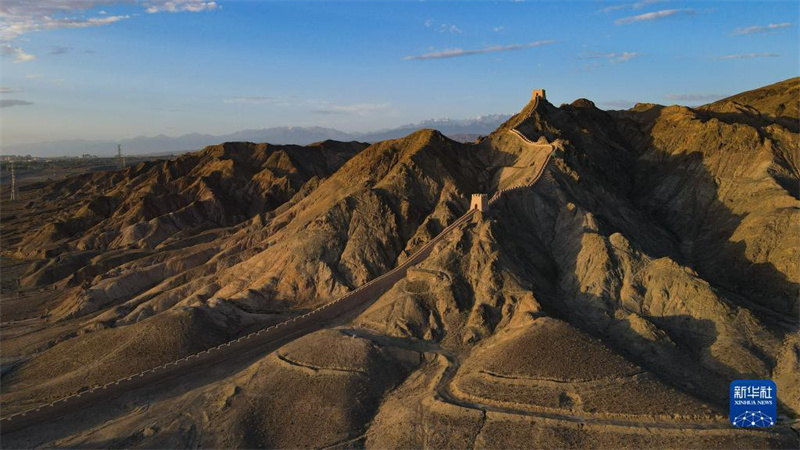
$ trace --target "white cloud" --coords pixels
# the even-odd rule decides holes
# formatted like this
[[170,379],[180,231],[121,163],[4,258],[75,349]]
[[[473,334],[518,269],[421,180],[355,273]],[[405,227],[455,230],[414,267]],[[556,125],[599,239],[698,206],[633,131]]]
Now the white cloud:
[[94,17],[86,19],[66,18],[56,19],[46,18],[44,29],[59,28],[84,28],[100,26],[112,24],[122,20],[128,19],[130,15],[115,15],[117,16],[99,17]]
[[3,0],[0,10],[0,16],[6,17],[11,16],[15,17],[32,16],[48,16],[92,9],[102,5],[109,5],[115,3],[133,3],[133,0],[124,1],[124,0],[39,0],[33,1],[29,0]]
[[353,114],[362,115],[385,110],[390,107],[390,103],[363,103],[347,105],[334,105],[323,102],[323,106],[318,109],[312,111],[313,113],[320,114]]
[[667,10],[663,10],[626,17],[615,20],[615,25],[625,25],[638,22],[647,21],[653,21],[680,14],[689,15],[697,13],[696,9],[669,9]]
[[195,12],[212,11],[221,7],[214,1],[188,0],[174,0],[170,1],[152,1],[146,3],[146,13],[170,12],[172,13],[179,12]]
[[106,25],[129,18],[121,15],[115,16],[81,18],[69,16],[77,12],[89,10],[101,5],[116,3],[109,0],[72,0],[68,1],[58,0],[4,0],[0,9],[0,39],[7,42],[25,34],[37,31],[64,28],[82,28]]
[[517,50],[536,47],[553,44],[555,40],[546,40],[542,41],[538,41],[522,44],[514,44],[502,46],[493,46],[480,49],[473,49],[467,50],[458,48],[439,51],[435,51],[419,55],[405,56],[403,60],[414,60],[441,59],[497,52]]
[[38,74],[29,74],[31,75],[26,75],[25,78],[31,80],[35,79],[39,79],[42,78],[42,75]]
[[[36,59],[35,55],[26,53],[21,47],[12,46],[11,42],[25,34],[38,31],[65,28],[86,28],[107,25],[129,18],[129,15],[122,15],[102,17],[84,18],[62,17],[23,15],[14,16],[7,13],[7,5],[3,4],[3,8],[0,12],[0,41],[4,42],[3,54],[16,56],[14,62],[24,62]],[[67,52],[51,53],[54,54],[62,54]]]
[[717,60],[727,60],[744,59],[765,58],[778,57],[781,55],[774,53],[768,53],[756,53],[734,54],[726,55],[715,58]]
[[615,54],[617,55],[612,54],[611,59],[612,62],[626,62],[632,59],[640,57],[642,54],[635,52],[623,52],[620,54]]
[[0,94],[15,93],[21,91],[18,89],[5,86],[0,86]]
[[5,43],[2,47],[2,54],[5,56],[9,56],[14,57],[14,62],[18,63],[31,61],[36,59],[36,56],[31,54],[25,53],[23,49],[19,47],[15,47]]
[[[91,17],[91,11],[99,7],[117,4],[136,4],[144,6],[147,12],[167,11],[172,12],[182,11],[195,12],[213,10],[219,8],[216,2],[195,0],[175,0],[171,1],[157,0],[144,1],[136,0],[1,0],[0,5],[0,43],[18,49],[15,62],[29,61],[35,59],[34,55],[27,54],[18,47],[12,46],[11,43],[25,34],[46,30],[69,28],[85,28],[109,25],[133,17],[129,15],[117,15],[109,16],[105,10],[99,10]],[[9,55],[4,49],[4,54]]]
[[786,22],[782,23],[774,24],[770,24],[763,26],[753,26],[737,28],[734,30],[733,35],[745,35],[775,31],[776,30],[791,27],[793,24],[790,22]]
[[503,31],[505,27],[503,26],[500,26],[493,28],[493,31],[496,32],[501,32]]
[[613,52],[609,53],[591,53],[583,55],[578,57],[580,59],[605,59],[613,63],[626,62],[638,57],[645,56],[641,53],[637,52]]
[[424,26],[433,30],[440,33],[444,33],[448,32],[454,34],[460,34],[464,32],[458,26],[451,24],[442,23],[438,23],[431,19],[427,19],[424,23]]
[[653,4],[662,3],[669,0],[642,0],[634,3],[626,3],[608,6],[595,12],[600,13],[608,13],[620,10],[624,10],[629,9],[638,10]]

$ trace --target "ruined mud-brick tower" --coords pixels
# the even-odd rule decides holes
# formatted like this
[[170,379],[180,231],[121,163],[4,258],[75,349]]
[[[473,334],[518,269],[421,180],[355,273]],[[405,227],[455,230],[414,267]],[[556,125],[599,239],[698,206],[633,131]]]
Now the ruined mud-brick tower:
[[546,100],[546,94],[544,89],[534,89],[532,93],[532,100],[539,98]]
[[470,206],[470,210],[475,209],[482,212],[488,209],[488,194],[472,194],[471,202]]

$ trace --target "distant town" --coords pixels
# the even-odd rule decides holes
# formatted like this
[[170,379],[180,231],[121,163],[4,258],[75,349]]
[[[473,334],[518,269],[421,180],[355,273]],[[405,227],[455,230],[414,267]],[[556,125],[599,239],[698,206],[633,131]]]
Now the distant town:
[[39,181],[56,180],[69,176],[81,173],[97,171],[119,170],[126,167],[139,164],[144,161],[159,159],[171,159],[177,154],[141,155],[131,155],[99,156],[92,154],[87,153],[77,156],[57,156],[39,157],[28,154],[24,155],[10,154],[0,156],[0,184],[4,185],[11,182],[12,165],[16,173],[17,183],[23,185]]
[[90,154],[85,154],[78,156],[40,157],[29,155],[15,155],[4,155],[0,156],[0,161],[7,162],[50,162],[53,160],[70,160],[81,159],[79,160],[88,159],[99,159],[98,156]]

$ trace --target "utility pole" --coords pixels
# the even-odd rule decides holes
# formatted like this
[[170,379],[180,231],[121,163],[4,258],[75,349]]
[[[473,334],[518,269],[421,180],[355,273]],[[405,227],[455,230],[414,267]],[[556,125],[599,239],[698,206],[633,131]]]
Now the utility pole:
[[118,151],[117,155],[118,165],[118,170],[124,170],[126,165],[125,158],[122,153],[121,145],[118,145]]
[[16,182],[16,178],[15,167],[13,161],[11,163],[11,187],[10,200],[12,201],[21,199],[17,186]]

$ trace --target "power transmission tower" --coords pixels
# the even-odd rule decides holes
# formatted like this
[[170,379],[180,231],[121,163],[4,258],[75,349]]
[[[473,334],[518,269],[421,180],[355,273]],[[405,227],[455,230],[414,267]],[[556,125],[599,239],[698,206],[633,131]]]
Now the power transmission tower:
[[10,200],[14,201],[15,200],[19,200],[21,199],[16,182],[16,175],[14,163],[12,161],[11,166],[11,187]]
[[121,145],[118,145],[118,152],[117,156],[118,164],[118,170],[124,170],[125,168],[126,162],[125,164],[125,159],[122,153]]

